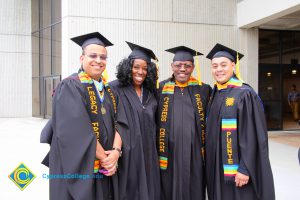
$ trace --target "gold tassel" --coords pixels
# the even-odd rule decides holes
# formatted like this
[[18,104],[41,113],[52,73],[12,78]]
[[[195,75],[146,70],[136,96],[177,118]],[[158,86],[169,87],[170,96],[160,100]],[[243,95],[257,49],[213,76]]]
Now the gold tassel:
[[196,50],[196,58],[195,56],[196,62],[197,76],[197,78],[200,86],[201,85],[202,85],[201,77],[200,70],[199,62],[197,52]]
[[158,59],[157,58],[155,59],[156,63],[155,61],[156,69],[156,73],[157,71],[156,78],[156,88],[159,89],[159,80],[158,82],[159,74],[159,70]]
[[240,65],[238,52],[237,51],[236,62],[236,75],[239,80],[243,81],[241,77],[240,70]]
[[108,81],[109,79],[109,76],[107,72],[107,69],[105,69],[102,74],[102,78],[105,85]]

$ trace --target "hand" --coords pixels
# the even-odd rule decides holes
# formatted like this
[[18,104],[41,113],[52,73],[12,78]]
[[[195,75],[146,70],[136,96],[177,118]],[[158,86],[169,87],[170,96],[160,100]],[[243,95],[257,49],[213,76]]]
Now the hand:
[[238,171],[235,177],[236,188],[237,187],[242,187],[242,186],[247,184],[249,180],[249,176],[243,174],[239,172]]
[[99,142],[97,140],[96,147],[96,158],[98,158],[100,160],[104,159],[108,156],[105,154],[105,152]]
[[105,153],[107,157],[105,158],[100,160],[101,164],[102,167],[109,171],[112,171],[112,169],[116,168],[119,157],[119,152],[116,150],[108,150],[110,151],[105,151]]
[[104,169],[106,168],[102,168],[98,171],[101,173],[106,176],[111,176],[115,174],[117,170],[117,166],[115,164],[113,167],[108,170]]

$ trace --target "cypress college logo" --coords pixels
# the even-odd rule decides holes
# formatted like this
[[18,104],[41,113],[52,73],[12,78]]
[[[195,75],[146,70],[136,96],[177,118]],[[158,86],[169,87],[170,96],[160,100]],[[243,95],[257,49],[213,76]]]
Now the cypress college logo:
[[19,189],[23,191],[34,179],[36,176],[22,163],[8,176],[19,188]]

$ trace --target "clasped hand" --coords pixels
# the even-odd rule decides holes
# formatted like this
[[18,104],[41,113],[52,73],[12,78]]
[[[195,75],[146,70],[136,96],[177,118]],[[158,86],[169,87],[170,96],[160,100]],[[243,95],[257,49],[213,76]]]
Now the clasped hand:
[[102,169],[101,173],[102,173],[107,176],[111,176],[114,175],[117,169],[117,164],[119,156],[119,152],[115,150],[111,150],[105,151],[104,150],[98,141],[97,142],[96,152],[96,156],[100,161],[100,165]]
[[117,169],[117,164],[119,156],[119,152],[115,150],[109,150],[104,152],[106,156],[105,158],[100,159],[101,167],[102,167],[107,170],[107,173],[103,173],[105,174],[103,175],[110,176],[114,175]]

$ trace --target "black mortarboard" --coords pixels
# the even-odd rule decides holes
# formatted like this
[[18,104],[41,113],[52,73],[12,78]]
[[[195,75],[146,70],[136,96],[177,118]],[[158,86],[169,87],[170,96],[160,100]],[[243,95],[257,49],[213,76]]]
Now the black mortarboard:
[[213,47],[213,48],[208,54],[206,57],[210,59],[216,58],[219,57],[225,57],[236,63],[237,57],[237,53],[240,60],[244,55],[232,49],[218,43]]
[[95,44],[100,45],[105,47],[114,45],[111,42],[98,32],[95,32],[91,33],[79,36],[70,39],[77,44],[82,47],[83,50],[86,46],[87,46],[91,44]]
[[175,54],[174,59],[173,57],[173,62],[176,61],[189,61],[194,62],[194,60],[193,56],[196,56],[203,55],[203,54],[187,47],[183,46],[179,46],[170,49],[164,50],[166,51]]
[[126,42],[132,51],[128,57],[130,59],[142,59],[149,63],[151,62],[151,58],[155,60],[156,59],[157,61],[157,59],[153,51],[144,47],[140,46],[136,44],[131,43],[127,41]]

